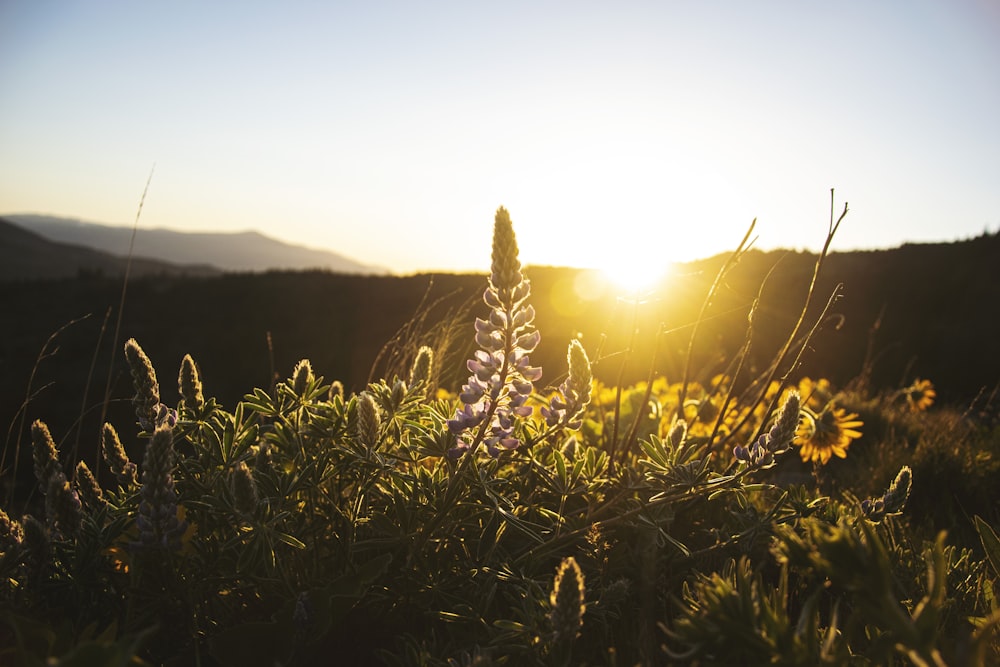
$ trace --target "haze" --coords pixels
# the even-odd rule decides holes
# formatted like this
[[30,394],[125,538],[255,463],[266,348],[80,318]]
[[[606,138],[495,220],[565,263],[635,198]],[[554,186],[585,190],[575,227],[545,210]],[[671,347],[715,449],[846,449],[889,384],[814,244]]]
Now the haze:
[[1000,5],[986,0],[815,3],[811,2],[341,3],[66,2],[10,0],[0,4],[0,213],[47,213],[112,224],[131,224],[150,169],[156,165],[139,226],[209,231],[254,229],[289,242],[324,248],[396,271],[486,269],[494,210],[501,204],[510,209],[525,263],[595,267],[692,259],[733,248],[756,217],[759,247],[819,248],[829,219],[831,187],[852,208],[834,244],[840,250],[972,237],[1000,224]]

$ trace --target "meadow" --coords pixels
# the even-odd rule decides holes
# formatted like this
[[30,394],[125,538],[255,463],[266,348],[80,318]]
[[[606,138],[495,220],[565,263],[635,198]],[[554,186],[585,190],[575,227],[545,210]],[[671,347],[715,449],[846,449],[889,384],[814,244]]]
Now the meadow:
[[[953,359],[887,371],[877,347],[879,309],[863,315],[862,341],[839,350],[836,337],[855,287],[823,279],[829,253],[793,257],[797,280],[773,283],[775,273],[748,288],[739,271],[766,258],[740,246],[691,283],[680,282],[667,292],[597,297],[584,306],[560,295],[558,278],[541,295],[520,262],[514,225],[503,208],[496,211],[490,274],[471,278],[477,298],[449,289],[435,293],[413,280],[422,316],[397,309],[378,331],[358,332],[346,303],[360,303],[348,290],[308,294],[308,303],[337,321],[327,349],[367,344],[375,361],[346,367],[342,358],[295,358],[298,312],[285,312],[279,352],[232,360],[209,350],[255,330],[239,321],[221,341],[209,306],[193,314],[167,284],[150,283],[129,297],[193,326],[170,336],[191,352],[177,355],[145,345],[142,327],[125,325],[119,360],[128,375],[131,399],[98,411],[79,388],[62,414],[35,417],[45,398],[21,387],[4,451],[5,484],[0,515],[0,664],[25,665],[662,665],[980,665],[1000,662],[996,584],[1000,571],[1000,423],[991,384],[976,392],[982,372],[995,383],[994,358],[956,369]],[[58,348],[61,332],[35,360],[35,369],[71,356],[82,367],[71,374],[90,380],[97,355]],[[649,303],[696,285],[671,323],[649,319]],[[260,382],[218,393],[211,384],[234,381],[221,362],[252,366]],[[956,348],[970,323],[952,321],[938,316]],[[228,291],[252,321],[255,297]],[[772,313],[773,299],[792,306],[789,318]],[[102,415],[90,446],[84,422]],[[831,214],[827,248],[842,219]],[[182,283],[211,291],[222,282]],[[914,287],[895,296],[894,305],[913,297]],[[910,286],[936,277],[919,273]]]

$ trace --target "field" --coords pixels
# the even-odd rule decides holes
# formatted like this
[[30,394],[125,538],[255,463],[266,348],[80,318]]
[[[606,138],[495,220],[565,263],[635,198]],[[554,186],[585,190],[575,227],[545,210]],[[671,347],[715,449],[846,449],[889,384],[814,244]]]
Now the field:
[[881,257],[736,252],[695,265],[648,292],[619,295],[586,272],[521,267],[511,218],[498,210],[489,276],[385,278],[288,274],[143,281],[130,286],[118,342],[107,281],[96,278],[0,287],[11,322],[26,322],[6,343],[7,382],[0,529],[0,664],[351,665],[757,665],[980,665],[1000,662],[996,585],[1000,572],[1000,482],[995,235],[944,248],[906,247]]

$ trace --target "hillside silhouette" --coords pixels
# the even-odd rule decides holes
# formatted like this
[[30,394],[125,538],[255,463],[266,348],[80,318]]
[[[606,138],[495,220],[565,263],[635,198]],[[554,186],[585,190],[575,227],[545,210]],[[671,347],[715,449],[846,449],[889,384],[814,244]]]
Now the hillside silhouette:
[[[81,456],[95,452],[104,387],[111,368],[111,410],[108,419],[123,426],[134,422],[129,401],[132,391],[121,350],[125,338],[136,337],[156,367],[165,403],[177,401],[176,379],[182,357],[189,352],[200,366],[206,393],[231,406],[254,387],[269,387],[275,377],[288,377],[298,359],[310,358],[316,373],[356,391],[372,378],[405,373],[417,344],[430,344],[439,350],[438,384],[455,391],[466,378],[465,360],[472,350],[473,318],[481,314],[486,275],[359,276],[313,271],[191,277],[169,276],[136,279],[129,285],[119,341],[111,342],[122,281],[94,274],[65,279],[0,284],[0,304],[8,324],[0,346],[0,425],[11,428],[4,442],[26,441],[27,423],[43,417],[57,439],[79,443]],[[872,389],[894,389],[919,377],[932,379],[943,402],[966,403],[995,389],[1000,378],[1000,314],[1000,236],[993,234],[955,243],[906,245],[892,250],[834,253],[826,259],[808,321],[815,319],[838,283],[844,291],[810,345],[794,375],[824,376],[842,387],[867,368]],[[724,255],[678,266],[672,277],[636,304],[609,289],[579,289],[597,283],[592,271],[529,266],[528,270],[542,343],[531,359],[544,368],[543,384],[557,384],[566,368],[565,351],[570,338],[578,335],[595,362],[595,374],[611,384],[621,375],[628,384],[646,378],[655,348],[656,373],[680,381],[691,329]],[[793,327],[813,271],[815,255],[803,252],[749,251],[732,270],[700,326],[692,367],[696,381],[723,371],[745,340],[749,306],[760,292],[760,305],[754,319],[750,372],[764,369]],[[21,422],[14,418],[29,392],[31,396]],[[397,344],[379,352],[399,334]],[[43,347],[48,354],[35,366]]]
[[[385,269],[368,265],[334,252],[285,243],[255,231],[233,232],[184,232],[166,229],[141,227],[135,232],[133,256],[150,258],[162,262],[182,265],[195,264],[213,267],[217,271],[255,272],[270,270],[306,270],[315,269],[354,274],[384,274]],[[133,232],[133,227],[107,225],[51,216],[17,214],[4,216],[7,221],[55,242],[87,247],[121,257],[127,255]],[[22,274],[23,277],[36,277],[31,274]]]

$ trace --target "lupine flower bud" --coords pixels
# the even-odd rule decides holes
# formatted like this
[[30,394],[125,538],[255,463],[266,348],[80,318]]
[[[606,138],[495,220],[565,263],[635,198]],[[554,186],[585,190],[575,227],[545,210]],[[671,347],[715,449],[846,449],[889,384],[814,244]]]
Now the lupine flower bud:
[[4,553],[8,553],[20,548],[24,539],[24,532],[21,524],[17,521],[10,518],[4,510],[0,507],[0,552]]
[[107,503],[103,495],[103,491],[93,474],[84,461],[79,461],[76,467],[75,476],[75,481],[81,497],[84,503],[89,507],[95,509],[106,507]]
[[151,431],[155,428],[159,414],[160,397],[158,383],[153,365],[136,340],[132,338],[125,343],[125,353],[132,377],[135,394],[132,400],[139,425],[146,431]]
[[793,390],[786,397],[775,423],[769,431],[768,449],[775,454],[783,453],[789,449],[799,424],[800,416],[800,396],[798,392]]
[[332,402],[336,396],[343,399],[344,395],[344,388],[342,383],[338,380],[335,380],[331,383],[328,394],[328,399]]
[[894,514],[900,512],[908,499],[910,493],[912,482],[912,470],[907,466],[903,466],[891,484],[888,490],[883,497],[886,514]]
[[184,407],[199,412],[204,406],[204,400],[202,384],[196,364],[190,354],[186,354],[183,358],[178,380],[180,394],[183,401]]
[[908,499],[912,482],[912,472],[908,466],[903,466],[891,484],[889,488],[881,498],[872,498],[862,501],[861,508],[863,515],[872,522],[880,522],[886,516],[899,514]]
[[671,428],[667,436],[667,440],[671,448],[675,449],[681,445],[685,438],[687,433],[687,425],[685,419],[678,419]]
[[47,493],[49,480],[54,474],[62,474],[62,469],[57,448],[46,424],[40,420],[36,420],[31,427],[31,431],[33,446],[33,464],[34,473],[43,494]]
[[563,559],[556,573],[552,592],[550,596],[551,610],[549,615],[554,634],[555,642],[570,641],[576,638],[582,625],[582,619],[585,612],[585,583],[583,574],[574,558],[568,557]]
[[76,491],[72,489],[63,472],[57,472],[49,478],[46,495],[46,515],[49,526],[66,536],[73,537],[77,535],[82,523],[82,504]]
[[314,376],[310,361],[307,359],[301,359],[296,366],[292,375],[292,388],[295,394],[302,397],[308,386],[314,380]]
[[146,454],[143,463],[141,500],[136,521],[139,534],[138,546],[174,549],[179,548],[180,539],[186,528],[186,522],[180,522],[177,517],[177,499],[172,472],[174,455],[172,428],[167,425],[160,425],[155,431],[147,446]]
[[409,381],[409,387],[412,388],[421,384],[425,391],[430,383],[432,372],[434,356],[433,349],[427,346],[422,346],[419,349],[410,370]]
[[571,429],[578,429],[582,424],[581,417],[590,401],[592,386],[592,373],[589,359],[583,347],[578,340],[572,339],[568,347],[567,358],[569,371],[567,379],[561,384],[557,395],[551,398],[549,406],[540,410],[549,427],[565,426]]
[[250,469],[245,462],[239,461],[230,473],[230,485],[236,509],[244,514],[251,514],[255,509],[259,500],[258,489]]
[[357,403],[357,413],[358,417],[357,428],[358,437],[361,443],[367,447],[373,448],[378,444],[381,419],[378,407],[373,397],[368,393],[363,393],[359,395]]
[[110,423],[105,423],[102,430],[102,451],[109,468],[116,477],[120,486],[127,488],[138,483],[136,465],[130,461],[114,428]]

